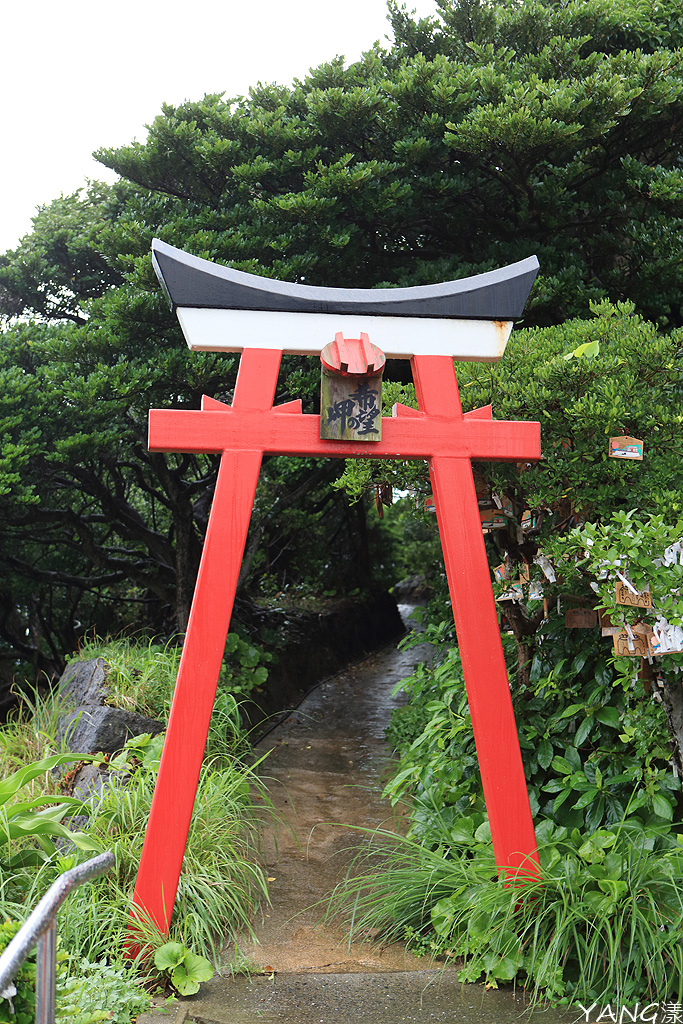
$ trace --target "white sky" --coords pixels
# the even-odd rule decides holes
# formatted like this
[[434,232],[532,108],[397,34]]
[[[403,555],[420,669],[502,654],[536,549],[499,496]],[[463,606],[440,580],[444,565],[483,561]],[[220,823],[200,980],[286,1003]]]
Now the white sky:
[[[123,145],[146,137],[145,125],[151,123],[164,102],[175,104],[213,92],[225,92],[228,97],[243,94],[258,81],[286,83],[341,53],[349,63],[390,32],[385,0],[197,0],[158,2],[149,0],[7,0],[0,21],[2,44],[0,55],[0,253],[12,248],[29,229],[36,207],[77,189],[89,179],[113,180],[113,175],[90,156],[96,148]],[[436,0],[407,0],[406,6],[422,16],[436,13]]]

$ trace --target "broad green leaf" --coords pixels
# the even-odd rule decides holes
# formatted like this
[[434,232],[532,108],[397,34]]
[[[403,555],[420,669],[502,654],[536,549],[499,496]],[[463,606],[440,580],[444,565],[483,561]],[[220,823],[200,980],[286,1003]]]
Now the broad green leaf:
[[607,878],[598,881],[599,888],[604,892],[610,895],[615,899],[619,899],[628,892],[629,888],[628,882],[624,881]]
[[621,729],[621,716],[616,708],[608,707],[598,709],[595,713],[595,718],[603,724],[616,729]]
[[594,723],[593,715],[586,715],[577,729],[574,739],[574,741],[577,747],[581,746],[589,735]]
[[660,793],[656,793],[652,799],[654,813],[663,818],[669,821],[673,819],[673,807],[668,799]]
[[184,964],[189,976],[197,980],[201,983],[210,980],[213,976],[213,969],[208,959],[207,959],[190,951],[185,954]]
[[178,967],[183,961],[187,951],[183,945],[177,942],[169,941],[156,950],[154,957],[155,966],[160,970],[171,970]]
[[537,756],[539,765],[546,770],[552,762],[554,749],[552,743],[547,739],[545,738],[539,743]]
[[553,768],[557,771],[565,775],[571,775],[574,773],[574,769],[572,765],[564,756],[558,755],[553,757],[551,764]]
[[171,973],[171,982],[180,995],[185,996],[196,994],[199,990],[200,984],[199,980],[189,973],[184,964],[180,963]]
[[17,771],[0,783],[0,804],[4,803],[30,781],[51,771],[56,767],[78,761],[87,761],[100,760],[100,755],[68,754],[63,754],[52,756],[32,763]]

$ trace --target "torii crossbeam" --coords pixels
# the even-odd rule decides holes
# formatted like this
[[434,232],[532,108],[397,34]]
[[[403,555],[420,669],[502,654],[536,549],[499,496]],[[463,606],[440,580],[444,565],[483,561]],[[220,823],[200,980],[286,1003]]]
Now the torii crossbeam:
[[[153,246],[156,269],[176,309],[191,348],[243,350],[232,405],[204,397],[201,410],[151,410],[148,443],[152,451],[221,454],[220,466],[134,895],[134,904],[165,933],[170,924],[254,498],[263,455],[423,459],[428,462],[496,863],[509,874],[536,872],[538,863],[535,838],[472,471],[471,461],[532,461],[540,458],[540,423],[493,421],[490,406],[462,414],[453,358],[494,360],[502,356],[514,317],[520,316],[538,266],[535,258],[488,275],[426,288],[359,291],[309,288],[272,281],[218,267],[156,241]],[[370,340],[383,342],[388,355],[410,356],[419,409],[396,406],[393,417],[382,419],[382,441],[367,443],[320,439],[320,416],[302,414],[300,401],[273,407],[282,351],[318,351],[348,324],[353,332],[370,331]],[[218,313],[232,318],[223,328]]]

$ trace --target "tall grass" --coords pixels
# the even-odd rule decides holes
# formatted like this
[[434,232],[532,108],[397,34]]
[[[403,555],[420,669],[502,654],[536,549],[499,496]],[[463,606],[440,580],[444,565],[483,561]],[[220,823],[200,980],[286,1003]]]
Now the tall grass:
[[[267,900],[267,880],[257,860],[258,846],[258,816],[264,808],[253,804],[252,793],[261,787],[248,767],[233,764],[230,769],[217,769],[209,762],[202,770],[169,936],[205,956],[216,956],[235,931],[249,930],[260,901]],[[67,950],[92,961],[123,947],[125,933],[130,921],[130,898],[137,871],[154,788],[155,771],[142,767],[125,783],[114,778],[110,790],[102,795],[94,809],[90,834],[115,853],[115,871],[98,879],[90,888],[77,890],[70,898],[59,926]]]
[[496,869],[490,844],[478,844],[445,854],[389,832],[373,833],[374,858],[381,854],[382,864],[349,877],[333,894],[328,913],[344,916],[352,936],[380,932],[384,940],[407,939],[424,950],[447,959],[462,958],[459,979],[494,984],[516,980],[534,995],[572,1001],[633,1002],[643,998],[652,1001],[683,998],[683,847],[665,831],[622,828],[613,832],[599,831],[587,839],[576,834],[555,837],[540,848],[542,868],[541,878],[520,878],[508,885]]
[[163,720],[167,719],[174,690],[181,650],[172,640],[164,644],[148,641],[137,641],[124,638],[112,641],[95,638],[84,643],[77,657],[94,659],[100,657],[104,659],[108,667],[106,683],[109,692],[107,703],[113,706]]
[[[241,726],[238,701],[223,689],[217,697],[169,936],[202,955],[215,956],[236,931],[250,931],[259,904],[268,899],[267,878],[258,862],[259,826],[269,805],[264,787],[246,761],[248,746]],[[92,803],[88,834],[103,849],[112,849],[116,858],[115,870],[72,893],[60,912],[59,929],[64,949],[76,960],[120,959],[124,951],[124,937],[130,922],[131,897],[149,815],[158,765],[133,743],[130,755],[120,766],[112,765],[107,787]],[[104,658],[107,664],[108,703],[156,717],[165,723],[175,683],[179,651],[166,644],[118,642],[87,644],[80,656]],[[60,708],[50,694],[27,701],[0,733],[0,769],[6,774],[58,751],[57,724]],[[82,856],[63,852],[38,869],[0,873],[0,914],[22,921],[57,875]],[[21,798],[53,794],[58,801],[62,779],[45,772]],[[154,940],[158,945],[166,939],[158,934]]]

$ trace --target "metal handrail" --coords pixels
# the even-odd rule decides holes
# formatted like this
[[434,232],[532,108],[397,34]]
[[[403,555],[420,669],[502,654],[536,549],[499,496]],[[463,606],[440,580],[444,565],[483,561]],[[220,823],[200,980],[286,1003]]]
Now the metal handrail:
[[108,871],[115,863],[113,852],[106,852],[67,871],[56,879],[17,933],[0,956],[0,994],[3,994],[33,947],[37,945],[36,998],[36,1024],[54,1024],[55,1018],[56,942],[57,929],[56,915],[59,908],[71,891],[83,883]]

